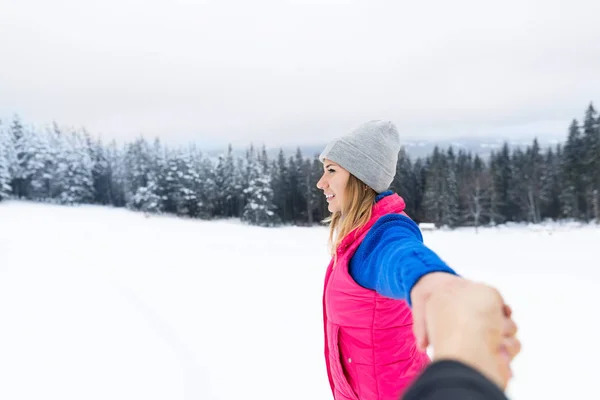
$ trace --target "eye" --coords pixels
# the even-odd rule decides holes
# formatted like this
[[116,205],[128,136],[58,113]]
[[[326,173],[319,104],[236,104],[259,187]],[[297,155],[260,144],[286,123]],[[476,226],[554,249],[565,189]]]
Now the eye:
[[327,171],[330,173],[331,173],[335,172],[335,170],[331,168],[330,167]]

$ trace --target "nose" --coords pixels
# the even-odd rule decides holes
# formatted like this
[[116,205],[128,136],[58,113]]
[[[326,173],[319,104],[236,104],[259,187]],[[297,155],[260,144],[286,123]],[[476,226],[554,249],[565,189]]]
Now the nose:
[[319,180],[316,185],[318,189],[324,190],[326,186],[326,182],[324,174]]

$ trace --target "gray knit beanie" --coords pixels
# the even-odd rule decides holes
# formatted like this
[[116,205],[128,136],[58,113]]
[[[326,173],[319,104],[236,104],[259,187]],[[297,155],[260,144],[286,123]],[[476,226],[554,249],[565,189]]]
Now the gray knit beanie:
[[327,145],[319,157],[321,163],[326,159],[331,160],[345,169],[364,183],[379,193],[387,190],[391,184],[396,172],[396,166],[400,149],[400,142],[398,130],[391,121],[375,120],[364,123],[345,136],[335,139]]

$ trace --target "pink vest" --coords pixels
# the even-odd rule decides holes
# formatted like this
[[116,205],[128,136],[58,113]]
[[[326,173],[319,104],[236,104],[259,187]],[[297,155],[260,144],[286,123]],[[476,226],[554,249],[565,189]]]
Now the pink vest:
[[426,353],[417,351],[412,326],[412,313],[407,301],[390,299],[358,285],[348,273],[348,263],[373,224],[383,215],[391,213],[403,213],[405,203],[400,196],[394,194],[385,197],[374,205],[372,217],[364,227],[347,235],[340,244],[338,251],[338,261],[334,268],[332,259],[326,273],[323,298],[325,342],[325,354],[328,376],[335,400],[399,400],[403,393],[430,361]]

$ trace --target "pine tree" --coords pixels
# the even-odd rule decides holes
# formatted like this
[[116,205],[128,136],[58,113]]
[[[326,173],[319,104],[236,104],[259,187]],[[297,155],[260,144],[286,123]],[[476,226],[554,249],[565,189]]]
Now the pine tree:
[[23,139],[22,144],[24,142],[30,155],[26,159],[24,167],[28,172],[30,181],[30,189],[29,193],[32,199],[49,201],[53,196],[52,183],[51,179],[55,176],[57,167],[56,163],[56,159],[51,148],[49,134],[47,130],[41,131],[31,129],[27,135]]
[[307,203],[307,194],[311,192],[307,190],[307,179],[310,179],[307,175],[308,171],[304,168],[305,164],[305,161],[300,148],[298,146],[293,160],[290,164],[290,169],[294,167],[293,176],[294,178],[291,187],[291,194],[293,198],[294,221],[296,224],[303,223],[308,220],[307,211],[308,208]]
[[596,182],[596,188],[594,192],[593,204],[594,210],[595,220],[597,224],[600,224],[600,114],[596,121],[596,141],[597,145],[595,153],[595,161],[596,159],[594,170],[595,168]]
[[13,162],[10,163],[12,180],[11,185],[14,195],[19,198],[29,198],[30,192],[30,174],[26,167],[28,160],[32,155],[27,147],[28,137],[28,133],[22,123],[19,116],[15,114],[10,130],[15,158]]
[[56,122],[53,122],[51,126],[46,128],[45,132],[49,150],[49,159],[46,164],[46,171],[47,176],[46,183],[46,189],[48,196],[53,201],[60,201],[61,194],[64,188],[64,184],[61,169],[66,165],[67,159],[66,155],[67,151],[62,132],[60,128]]
[[523,178],[526,189],[526,194],[527,214],[529,222],[537,223],[541,221],[540,204],[541,180],[544,160],[540,152],[540,148],[537,139],[535,139],[531,147],[526,150],[524,162],[524,174]]
[[264,164],[260,162],[253,156],[248,159],[248,185],[244,191],[247,200],[241,220],[252,225],[268,227],[271,226],[277,226],[281,224],[280,219],[276,213],[275,205],[273,203],[273,191],[271,187],[271,178],[268,171],[265,171]]
[[413,165],[414,174],[416,185],[414,200],[414,214],[410,217],[417,222],[426,221],[425,210],[425,193],[427,173],[427,166],[421,158],[418,158]]
[[489,208],[488,210],[489,224],[493,226],[504,221],[504,218],[501,213],[500,200],[500,195],[498,187],[502,183],[498,181],[500,175],[499,170],[500,168],[497,155],[493,152],[490,157],[489,170]]
[[94,203],[105,205],[113,204],[111,187],[112,171],[108,158],[107,151],[103,145],[101,140],[93,141],[91,139],[88,145],[90,150],[90,155],[92,162],[92,176],[94,191]]
[[460,223],[467,222],[471,219],[471,213],[469,205],[469,195],[471,183],[474,175],[474,163],[472,154],[461,149],[458,153],[456,161],[456,174],[458,189],[458,214]]
[[273,202],[276,208],[276,211],[282,222],[287,223],[293,220],[290,204],[291,204],[290,195],[289,169],[283,149],[280,149],[278,155],[277,160],[273,162],[272,168],[271,179],[272,187],[274,191],[274,195]]
[[110,172],[110,197],[112,201],[112,205],[116,207],[126,207],[126,193],[125,195],[126,179],[125,158],[123,149],[117,146],[116,141],[112,140],[109,144],[106,152],[106,156]]
[[311,159],[309,158],[305,159],[303,169],[303,174],[305,178],[306,189],[305,196],[307,207],[308,219],[307,221],[309,225],[313,225],[315,221],[320,221],[324,218],[321,207],[321,202],[324,197],[316,185],[322,174],[322,166],[317,157]]
[[288,157],[287,166],[288,166],[287,173],[287,186],[286,184],[287,194],[286,198],[287,202],[286,207],[290,215],[290,221],[296,225],[299,219],[300,209],[299,193],[301,189],[301,179],[296,161],[294,157]]
[[406,206],[405,211],[408,215],[415,216],[420,205],[422,203],[423,193],[419,186],[418,179],[415,173],[411,160],[404,147],[399,152],[398,157],[398,161],[396,165],[396,173],[391,185],[391,189],[400,195],[405,202]]
[[522,148],[514,148],[511,157],[511,184],[508,191],[510,204],[512,205],[511,215],[512,215],[511,221],[517,222],[527,220],[531,221],[529,202],[529,196],[528,185],[529,181],[528,170],[528,158]]
[[456,159],[452,147],[450,147],[444,159],[445,184],[444,186],[443,197],[444,211],[441,223],[450,227],[456,227],[460,221],[459,210],[459,197],[458,182],[456,174]]
[[241,171],[238,167],[239,157],[233,155],[232,151],[227,154],[226,165],[227,169],[231,171],[230,175],[231,175],[230,187],[227,189],[229,194],[227,199],[228,209],[228,216],[240,218],[241,216],[241,205],[243,201],[243,196],[241,183],[242,181],[242,176]]
[[215,169],[214,175],[215,177],[215,184],[219,189],[215,196],[215,215],[217,216],[230,217],[235,215],[236,203],[236,195],[235,184],[236,174],[232,146],[229,144],[227,154],[219,155]]
[[160,193],[161,189],[158,184],[158,180],[156,168],[156,160],[153,150],[144,138],[140,138],[128,145],[124,158],[124,169],[125,173],[124,182],[125,186],[124,190],[126,205],[131,208],[143,210],[149,212],[160,212],[162,208]]
[[583,167],[582,162],[585,153],[584,144],[579,126],[577,120],[573,120],[569,128],[569,134],[564,148],[561,166],[561,180],[563,184],[560,197],[562,208],[562,215],[567,218],[578,219],[582,218],[584,214],[584,201],[583,191],[584,187],[582,177]]
[[492,208],[493,210],[497,209],[496,215],[495,222],[500,223],[507,221],[515,221],[517,212],[514,202],[511,195],[511,189],[514,185],[513,180],[513,171],[508,143],[505,142],[500,152],[493,156],[493,172],[492,179],[494,187],[494,196]]
[[214,166],[211,160],[199,153],[192,153],[192,168],[199,172],[194,176],[196,191],[199,199],[197,216],[201,218],[208,219],[214,215],[214,206],[216,197],[221,188],[217,186],[216,187]]
[[540,204],[540,213],[541,219],[556,219],[560,217],[560,185],[559,181],[560,161],[561,154],[560,145],[558,145],[556,154],[551,148],[548,148],[545,154],[540,179],[540,192],[539,196]]
[[584,148],[584,157],[582,161],[582,177],[586,208],[586,219],[600,219],[598,207],[598,194],[600,190],[600,131],[598,119],[600,117],[591,103],[586,111],[583,124],[582,140]]
[[424,196],[424,213],[426,220],[438,224],[442,224],[444,219],[444,205],[445,185],[446,175],[444,170],[445,166],[443,151],[442,153],[436,145],[431,156],[426,158],[426,174]]
[[1,201],[9,197],[12,190],[10,185],[11,181],[10,166],[10,156],[14,151],[12,144],[11,138],[5,130],[1,120],[0,121],[0,201]]
[[216,213],[217,198],[215,183],[215,176],[211,162],[192,146],[186,149],[179,149],[168,154],[166,161],[161,187],[164,192],[164,207],[166,212],[188,217],[210,219]]
[[77,132],[73,132],[69,135],[65,135],[65,143],[66,147],[65,160],[59,167],[59,173],[62,178],[63,187],[60,196],[60,201],[64,204],[75,204],[92,203],[94,198],[94,190],[92,172],[93,164],[90,155],[90,151],[84,138]]
[[491,180],[490,171],[486,169],[484,161],[477,155],[476,155],[469,167],[464,181],[465,198],[467,210],[467,221],[473,224],[477,232],[479,227],[483,222],[485,217],[490,215],[489,209]]

